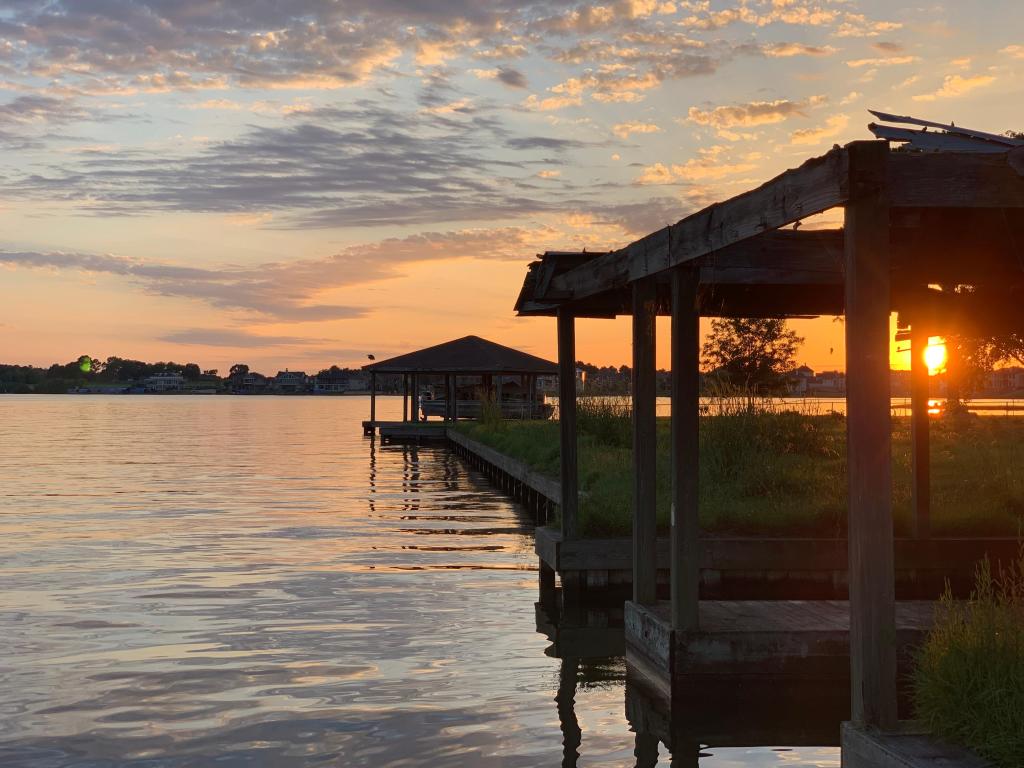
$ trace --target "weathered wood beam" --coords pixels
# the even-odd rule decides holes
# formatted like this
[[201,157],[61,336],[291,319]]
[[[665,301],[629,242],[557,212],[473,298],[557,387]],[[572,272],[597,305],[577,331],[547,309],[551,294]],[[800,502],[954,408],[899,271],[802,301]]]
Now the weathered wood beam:
[[930,538],[930,478],[929,411],[929,372],[924,357],[929,339],[927,326],[914,320],[911,333],[911,424],[912,458],[912,486],[913,534],[915,538]]
[[891,207],[950,208],[1024,208],[1024,147],[1002,154],[989,154],[942,152],[933,153],[889,152],[886,164],[886,181]]
[[634,490],[633,513],[633,600],[640,604],[653,604],[656,600],[656,372],[655,352],[656,286],[653,280],[647,279],[633,283],[633,340],[632,407]]
[[846,248],[846,325],[848,468],[848,514],[852,719],[861,724],[887,728],[896,724],[896,641],[891,480],[889,336],[890,293],[889,214],[885,192],[885,144],[858,141],[848,147],[851,199],[845,210]]
[[371,372],[370,377],[370,422],[376,422],[376,376],[375,372]]
[[698,630],[700,564],[698,482],[699,468],[699,341],[698,276],[693,268],[678,267],[672,271],[671,386],[671,480],[672,496],[671,519],[671,558],[670,579],[672,628],[681,631]]
[[[707,208],[630,244],[624,248],[599,257],[568,272],[551,278],[549,291],[579,299],[603,292],[695,259],[743,240],[845,203],[847,196],[847,149],[836,148],[823,156],[809,160],[798,168],[787,171],[758,188]],[[873,142],[886,147],[885,142]]]
[[578,536],[578,447],[577,438],[575,331],[575,321],[571,308],[562,308],[557,315],[557,336],[559,375],[559,397],[561,528],[564,542]]

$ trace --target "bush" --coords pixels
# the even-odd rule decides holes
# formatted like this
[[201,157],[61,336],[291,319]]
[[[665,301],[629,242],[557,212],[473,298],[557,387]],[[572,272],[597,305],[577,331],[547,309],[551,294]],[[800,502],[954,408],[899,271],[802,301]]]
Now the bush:
[[940,603],[934,627],[920,653],[913,680],[917,716],[934,734],[948,741],[968,747],[1004,768],[1024,767],[1024,552],[1023,548],[1018,562],[999,568],[995,576],[987,559],[978,565],[975,590],[967,604],[953,600],[948,587]]

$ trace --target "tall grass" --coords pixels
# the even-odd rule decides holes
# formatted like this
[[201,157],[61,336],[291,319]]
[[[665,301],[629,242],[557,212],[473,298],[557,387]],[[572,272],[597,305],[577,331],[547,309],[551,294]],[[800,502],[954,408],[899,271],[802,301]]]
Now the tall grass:
[[934,627],[920,653],[913,679],[914,698],[918,717],[932,732],[944,739],[970,748],[1004,768],[1024,767],[1024,552],[1023,548],[1019,560],[994,571],[987,558],[978,565],[975,590],[966,604],[954,600],[948,587],[941,601]]
[[[786,410],[786,405],[770,399],[721,392],[704,402],[700,426],[700,510],[702,531],[719,535],[846,536],[847,485],[845,417],[831,412],[809,415]],[[1024,418],[987,417],[958,422],[941,420],[932,423],[932,530],[935,535],[1019,535],[1024,523],[1024,472],[1020,471],[1021,448],[1024,444]],[[581,398],[578,410],[580,529],[584,536],[629,536],[632,526],[632,436],[628,398]],[[554,478],[559,477],[559,424],[548,420],[462,426],[480,440]],[[909,419],[893,419],[893,511],[897,535],[907,535],[911,527],[911,475]],[[657,508],[659,528],[668,529],[670,501],[670,421],[657,419]]]

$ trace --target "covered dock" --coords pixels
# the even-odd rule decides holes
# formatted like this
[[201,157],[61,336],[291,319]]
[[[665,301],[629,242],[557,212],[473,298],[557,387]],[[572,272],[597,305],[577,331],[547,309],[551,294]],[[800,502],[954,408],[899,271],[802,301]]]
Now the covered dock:
[[[466,418],[480,418],[487,403],[499,410],[503,418],[529,419],[549,417],[552,410],[538,391],[539,377],[554,377],[558,370],[557,363],[472,335],[363,366],[370,375],[370,418],[363,422],[364,434],[407,435],[411,438],[421,435],[444,434],[438,422],[429,422],[430,417],[436,417],[442,425]],[[378,376],[401,376],[402,421],[377,421]]]
[[[913,505],[917,538],[929,538],[929,512],[927,371],[920,356],[929,336],[958,332],[993,334],[1024,331],[1024,146],[1003,146],[992,152],[906,151],[883,141],[855,141],[789,170],[758,188],[709,207],[614,251],[594,253],[549,252],[530,266],[517,306],[519,314],[556,316],[562,386],[560,393],[562,539],[578,539],[577,441],[574,397],[563,376],[575,363],[576,318],[633,316],[633,594],[625,609],[627,658],[673,692],[695,674],[816,674],[823,666],[848,665],[855,726],[893,730],[897,723],[897,659],[905,650],[907,632],[922,633],[927,622],[920,605],[897,606],[894,591],[889,351],[891,311],[911,341],[913,353]],[[698,588],[702,555],[698,515],[699,317],[800,317],[844,314],[846,323],[849,602],[792,605],[788,616],[776,606],[700,604]],[[671,315],[672,348],[670,601],[658,603],[656,588],[656,522],[655,315]],[[781,229],[833,208],[843,208],[841,228]],[[762,610],[773,612],[772,638],[756,630]],[[751,632],[736,629],[749,617]]]

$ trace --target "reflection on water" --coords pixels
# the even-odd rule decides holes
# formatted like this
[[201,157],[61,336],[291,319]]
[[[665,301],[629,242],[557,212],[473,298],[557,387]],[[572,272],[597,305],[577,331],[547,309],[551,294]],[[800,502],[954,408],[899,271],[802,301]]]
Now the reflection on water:
[[[0,760],[4,766],[161,766],[614,765],[653,764],[626,720],[624,660],[547,655],[550,642],[536,631],[536,576],[530,522],[521,510],[445,449],[375,445],[358,427],[368,408],[362,398],[123,397],[4,396],[0,402]],[[711,748],[699,762],[707,766],[837,765],[835,749]],[[401,401],[378,401],[383,418],[397,417]]]

